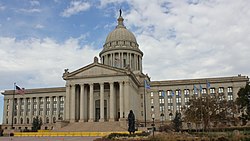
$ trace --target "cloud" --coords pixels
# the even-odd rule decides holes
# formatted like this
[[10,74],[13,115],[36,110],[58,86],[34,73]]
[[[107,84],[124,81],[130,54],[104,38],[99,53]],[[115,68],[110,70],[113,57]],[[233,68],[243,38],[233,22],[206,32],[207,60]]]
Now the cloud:
[[35,25],[35,28],[38,29],[43,29],[45,27],[43,25],[39,24]]
[[6,7],[0,4],[0,11],[4,11]]
[[41,11],[41,9],[33,8],[29,9],[21,9],[17,10],[20,12],[31,13],[40,13]]
[[9,37],[0,37],[0,53],[1,57],[0,64],[1,69],[0,70],[0,86],[1,84],[0,90],[11,89],[14,82],[16,82],[23,87],[27,88],[42,87],[64,86],[66,82],[62,79],[63,69],[68,68],[71,72],[92,62],[94,56],[97,56],[100,51],[95,49],[91,46],[87,44],[83,45],[80,45],[81,40],[84,40],[83,35],[78,38],[70,38],[66,40],[62,43],[58,43],[58,42],[50,38],[45,38],[41,39],[37,38],[34,38],[19,40]]
[[91,6],[88,2],[76,1],[71,1],[70,4],[71,5],[60,14],[64,17],[69,17],[78,13],[84,11],[88,10]]
[[40,2],[37,0],[31,0],[30,2],[31,6],[36,6],[40,5]]
[[[227,76],[236,75],[240,73],[244,75],[250,75],[250,67],[246,61],[250,59],[247,54],[250,54],[250,48],[248,47],[250,43],[250,26],[250,20],[245,17],[250,17],[250,3],[243,0],[236,1],[232,0],[223,0],[219,2],[209,1],[199,1],[195,0],[191,1],[174,1],[170,2],[166,0],[160,0],[152,1],[149,3],[139,0],[126,0],[131,7],[122,13],[125,20],[125,24],[136,36],[141,49],[144,53],[143,60],[144,72],[149,74],[153,80],[178,79],[204,77]],[[112,3],[119,3],[119,0],[102,0],[101,2],[105,7]]]

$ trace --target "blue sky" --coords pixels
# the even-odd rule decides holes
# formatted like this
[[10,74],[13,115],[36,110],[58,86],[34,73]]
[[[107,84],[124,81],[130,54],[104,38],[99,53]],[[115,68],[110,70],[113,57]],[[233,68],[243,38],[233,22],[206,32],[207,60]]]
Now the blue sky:
[[[144,53],[143,60],[143,72],[148,74],[152,80],[166,80],[211,77],[226,76],[235,76],[240,74],[249,76],[250,64],[249,66],[250,42],[250,3],[244,0],[165,0],[153,0],[151,1],[141,0],[50,0],[0,0],[0,91],[2,92],[7,89],[12,89],[14,82],[27,89],[34,88],[64,86],[65,84],[62,78],[62,74],[65,68],[68,68],[71,72],[92,62],[94,56],[98,56],[107,35],[111,31],[115,28],[117,18],[119,9],[123,9],[123,16],[125,20],[125,25],[136,37],[141,49]],[[0,124],[2,121],[3,97],[1,94],[0,99]]]

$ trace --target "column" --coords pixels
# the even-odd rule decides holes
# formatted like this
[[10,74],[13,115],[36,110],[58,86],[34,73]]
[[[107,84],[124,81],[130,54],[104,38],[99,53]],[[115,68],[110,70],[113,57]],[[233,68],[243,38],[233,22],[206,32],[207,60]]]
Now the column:
[[110,117],[109,121],[114,121],[114,99],[115,101],[114,96],[114,83],[112,82],[110,82]]
[[129,93],[130,95],[129,90],[129,82],[125,82],[124,85],[124,98],[123,96],[124,100],[124,109],[125,117],[127,117],[129,113],[130,109],[129,108],[130,103],[129,102]]
[[23,98],[24,102],[24,109],[23,120],[23,124],[27,124],[27,119],[26,121],[27,118],[26,117],[27,113],[26,115],[27,111],[27,99],[25,98]]
[[75,122],[75,94],[76,96],[75,91],[75,85],[73,85],[75,84],[71,85],[71,94],[70,92],[71,101],[70,106],[71,104],[70,118],[70,122]]
[[103,122],[104,122],[104,83],[100,83],[100,120],[98,121]]
[[46,107],[47,105],[47,101],[46,97],[43,97],[43,114],[41,115],[43,119],[43,123],[46,123],[46,115],[47,117],[46,113],[47,115],[46,111],[48,107]]
[[33,97],[31,97],[30,100],[30,110],[29,121],[30,123],[28,124],[31,124],[33,119],[33,116],[32,118],[33,114],[34,107],[33,104],[34,106]]
[[90,102],[89,109],[89,118],[88,122],[93,122],[94,120],[94,105],[93,90],[93,83],[89,84],[90,86],[90,97],[89,104]]
[[50,123],[53,123],[53,116],[54,116],[53,112],[54,110],[53,109],[57,107],[53,107],[53,102],[54,104],[53,97],[49,97],[50,101],[50,110],[49,115],[50,119],[49,117],[50,121]]
[[[13,104],[14,104],[14,99],[13,98],[10,98],[10,101],[9,101],[9,123],[11,125],[12,123],[14,123],[14,118],[13,117],[14,117],[14,107],[13,107]],[[12,127],[10,128],[11,129]],[[13,119],[13,120],[12,119]]]
[[37,107],[36,111],[36,115],[34,116],[38,116],[39,114],[40,108],[40,104],[39,97],[36,97],[36,98],[37,103],[36,101],[37,105],[36,109]]
[[64,112],[65,114],[64,113],[65,120],[69,120],[70,118],[70,85],[66,85],[66,95],[64,108]]
[[20,124],[20,108],[21,110],[20,102],[20,98],[17,98],[17,124]]
[[[7,119],[10,115],[10,106],[8,107],[9,109],[7,109],[7,105],[9,105],[9,103],[7,103],[7,99],[4,99],[4,104],[3,117],[3,124],[6,124],[6,117]],[[8,120],[8,124],[10,124],[11,123],[9,119]],[[8,112],[9,115],[7,115],[7,113],[8,111],[9,113]]]
[[123,99],[123,82],[119,82],[119,91],[120,99],[119,97],[120,102],[119,100],[120,104],[119,102],[120,106],[119,104],[120,110],[120,119],[123,118],[124,109],[123,104],[124,106]]
[[55,98],[57,99],[56,104],[57,104],[56,109],[56,119],[59,120],[59,114],[61,118],[63,116],[61,115],[60,114],[60,97],[58,96]]
[[125,68],[124,67],[123,54],[123,52],[121,52],[121,68]]
[[84,85],[85,84],[81,84],[80,87],[80,91],[81,89],[80,94],[80,121],[78,122],[84,122],[84,117],[85,109],[84,111],[85,108],[84,103],[85,95],[84,90],[85,92]]

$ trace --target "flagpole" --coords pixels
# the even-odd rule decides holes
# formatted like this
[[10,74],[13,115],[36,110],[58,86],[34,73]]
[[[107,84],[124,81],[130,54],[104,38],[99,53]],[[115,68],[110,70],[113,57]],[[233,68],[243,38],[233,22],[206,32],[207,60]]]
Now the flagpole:
[[16,87],[16,83],[14,83],[14,87],[13,96],[12,109],[12,114],[11,127],[13,130],[13,125],[14,115],[14,111],[15,107],[14,109],[15,96]]
[[146,91],[146,82],[145,81],[147,80],[144,80],[144,116],[145,128],[146,126],[146,99],[145,95]]

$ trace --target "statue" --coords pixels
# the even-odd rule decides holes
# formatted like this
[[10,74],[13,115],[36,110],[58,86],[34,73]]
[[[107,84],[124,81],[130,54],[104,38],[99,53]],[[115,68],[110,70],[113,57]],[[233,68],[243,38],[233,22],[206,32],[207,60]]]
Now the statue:
[[122,12],[121,8],[119,11],[120,13],[120,18],[122,14]]
[[128,124],[129,128],[128,126],[128,131],[131,135],[132,132],[134,135],[135,131],[135,116],[132,110],[130,110],[130,112],[128,116]]

